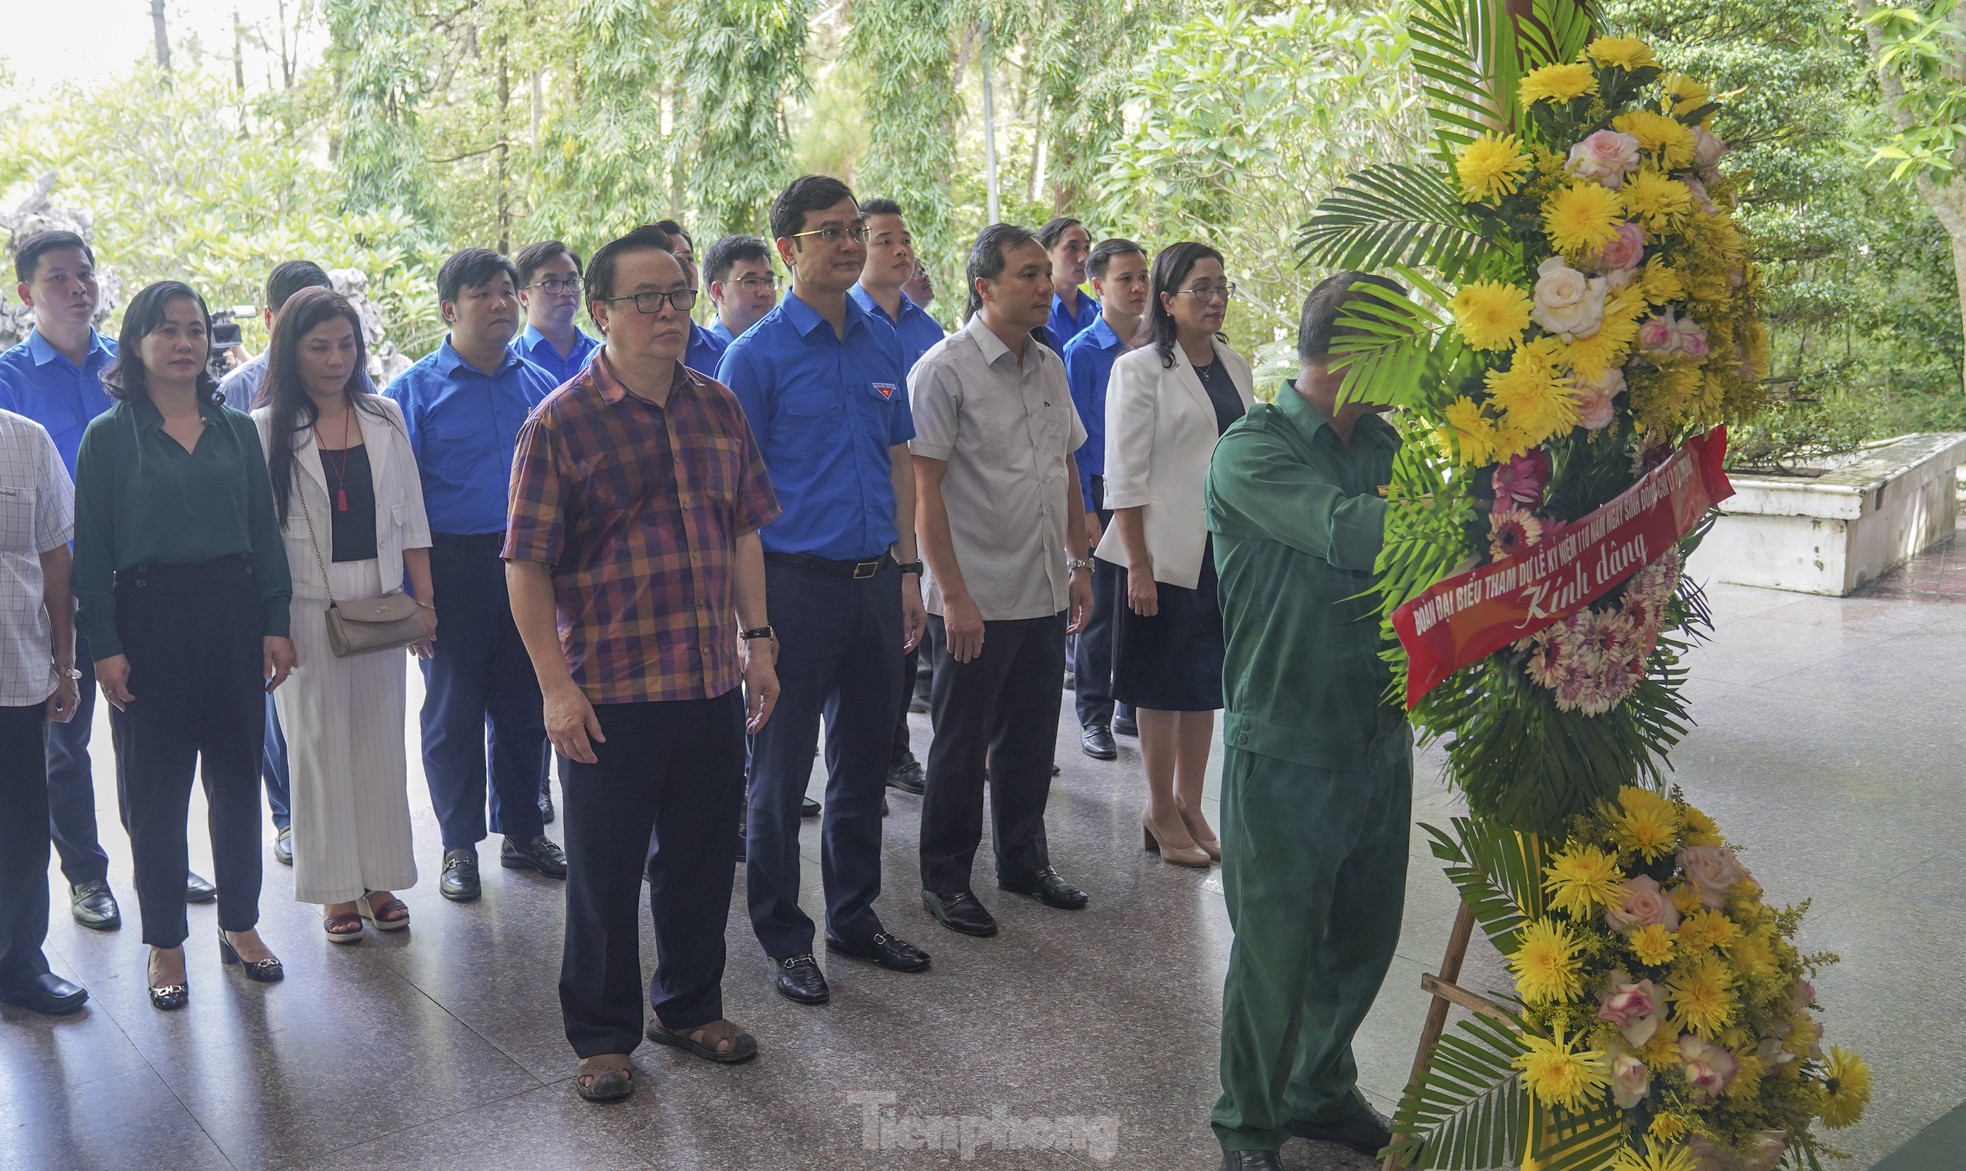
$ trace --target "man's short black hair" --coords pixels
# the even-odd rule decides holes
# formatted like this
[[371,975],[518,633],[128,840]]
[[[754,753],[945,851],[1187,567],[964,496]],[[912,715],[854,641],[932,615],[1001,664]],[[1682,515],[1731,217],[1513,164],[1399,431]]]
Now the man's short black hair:
[[663,219],[654,222],[653,226],[659,228],[668,233],[673,237],[680,237],[687,246],[693,251],[694,247],[693,238],[675,219]]
[[571,262],[578,277],[584,267],[578,252],[559,240],[547,240],[528,244],[512,257],[517,274],[516,282],[521,288],[531,284],[533,274],[542,266],[561,255],[565,255]]
[[741,261],[751,261],[771,265],[771,252],[765,241],[758,237],[744,234],[731,234],[720,238],[711,244],[702,261],[702,278],[706,283],[721,282],[727,279],[732,269]]
[[1048,252],[1052,249],[1067,230],[1075,226],[1085,229],[1090,237],[1090,233],[1081,220],[1068,216],[1060,216],[1049,221],[1037,231],[1035,238]]
[[319,264],[305,260],[293,260],[280,263],[270,272],[265,285],[265,307],[276,315],[294,293],[307,288],[332,288],[332,282],[327,273]]
[[1136,254],[1146,257],[1147,253],[1144,247],[1133,241],[1122,238],[1110,238],[1097,244],[1090,252],[1087,268],[1090,277],[1103,280],[1112,259],[1122,255]]
[[894,200],[886,198],[874,198],[859,202],[859,209],[863,218],[878,215],[888,215],[905,218],[901,206]]
[[1369,284],[1403,297],[1408,290],[1388,277],[1348,270],[1331,275],[1319,283],[1307,296],[1301,309],[1297,337],[1297,354],[1301,361],[1323,360],[1329,356],[1332,343],[1336,338],[1361,335],[1362,330],[1338,325],[1354,285]]
[[646,223],[605,244],[595,252],[584,275],[582,294],[591,320],[593,316],[592,303],[615,296],[616,271],[621,256],[638,251],[653,250],[674,254],[671,234],[656,225]]
[[1030,231],[1018,225],[999,222],[988,226],[979,233],[967,258],[966,271],[968,298],[964,314],[966,320],[980,310],[983,301],[975,283],[980,279],[998,280],[1007,267],[1007,254],[1010,249],[1039,241]]
[[770,214],[770,228],[775,239],[789,238],[804,229],[804,216],[809,212],[826,210],[844,201],[851,202],[855,199],[847,185],[833,177],[821,175],[806,175],[795,180],[774,199]]
[[64,230],[45,230],[28,235],[16,242],[15,257],[15,272],[19,283],[30,283],[33,279],[40,257],[51,251],[72,248],[80,251],[93,268],[96,262],[90,246],[80,235]]
[[482,248],[468,248],[456,252],[443,263],[438,274],[438,290],[441,301],[455,303],[464,288],[484,285],[502,274],[512,281],[515,290],[521,283],[516,269],[509,259],[493,250]]

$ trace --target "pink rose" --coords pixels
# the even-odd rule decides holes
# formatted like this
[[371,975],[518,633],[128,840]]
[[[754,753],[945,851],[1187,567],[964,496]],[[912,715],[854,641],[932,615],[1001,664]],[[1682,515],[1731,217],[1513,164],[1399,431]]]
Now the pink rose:
[[1623,930],[1662,923],[1671,930],[1679,926],[1679,912],[1672,900],[1664,894],[1657,881],[1649,876],[1642,875],[1625,881],[1623,906],[1606,911],[1606,922],[1613,930]]
[[1689,1156],[1693,1159],[1695,1171],[1730,1171],[1730,1160],[1709,1140],[1703,1136],[1695,1135],[1688,1138],[1685,1148]]
[[1630,1053],[1621,1053],[1614,1058],[1611,1064],[1611,1089],[1614,1100],[1621,1109],[1631,1110],[1644,1100],[1649,1091],[1649,1075],[1645,1062]]
[[1650,1040],[1661,1024],[1657,1014],[1658,990],[1651,980],[1641,980],[1634,983],[1617,980],[1604,998],[1597,1017],[1617,1024],[1627,1043],[1639,1048]]
[[1642,229],[1636,223],[1626,222],[1619,225],[1617,238],[1589,258],[1593,267],[1608,277],[1615,272],[1625,273],[1625,279],[1617,287],[1629,282],[1629,273],[1641,264],[1645,255],[1645,237]]
[[1611,189],[1622,189],[1626,175],[1639,167],[1640,143],[1631,135],[1607,129],[1595,132],[1572,146],[1568,154],[1567,170],[1582,178],[1596,181]]
[[1626,390],[1626,382],[1622,369],[1612,368],[1597,380],[1585,380],[1573,374],[1572,385],[1575,391],[1580,425],[1590,431],[1598,431],[1609,425],[1615,416],[1615,397]]
[[1710,351],[1706,330],[1690,318],[1679,318],[1672,323],[1671,328],[1676,336],[1674,344],[1678,351],[1697,360],[1705,359]]
[[1673,353],[1676,337],[1669,317],[1664,313],[1649,318],[1640,325],[1637,340],[1640,349],[1649,353],[1662,355]]
[[1715,1045],[1692,1033],[1687,1033],[1680,1036],[1679,1045],[1686,1078],[1696,1097],[1712,1100],[1720,1096],[1739,1070],[1739,1064],[1733,1054],[1723,1047]]
[[1697,177],[1688,177],[1682,180],[1692,194],[1694,200],[1706,214],[1714,214],[1718,209],[1711,199],[1704,183]]
[[1542,262],[1534,292],[1533,320],[1550,333],[1559,335],[1567,342],[1592,338],[1602,326],[1607,288],[1603,278],[1588,278],[1581,272],[1568,266],[1560,256],[1553,256]]
[[1677,863],[1697,889],[1704,905],[1717,909],[1724,906],[1726,893],[1742,877],[1742,870],[1731,849],[1713,846],[1691,846],[1680,849],[1676,858]]
[[1721,158],[1729,152],[1729,147],[1720,139],[1703,128],[1696,127],[1693,132],[1695,141],[1694,156],[1695,165],[1703,172],[1711,172],[1717,165]]

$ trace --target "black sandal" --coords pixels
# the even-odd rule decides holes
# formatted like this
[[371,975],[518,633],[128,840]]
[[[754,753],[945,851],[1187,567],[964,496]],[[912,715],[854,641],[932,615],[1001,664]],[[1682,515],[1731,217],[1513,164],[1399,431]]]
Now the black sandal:
[[[625,1100],[634,1094],[634,1070],[628,1054],[603,1054],[579,1060],[573,1085],[578,1095],[586,1100],[594,1102],[616,1102]],[[591,1081],[583,1083],[582,1077],[590,1077]]]

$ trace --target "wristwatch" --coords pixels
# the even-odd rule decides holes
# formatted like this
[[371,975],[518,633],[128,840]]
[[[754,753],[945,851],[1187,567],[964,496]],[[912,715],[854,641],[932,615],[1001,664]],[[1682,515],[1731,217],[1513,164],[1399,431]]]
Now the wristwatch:
[[61,676],[71,681],[79,683],[84,674],[78,669],[72,667],[68,668],[58,668],[56,669]]
[[924,572],[924,564],[921,560],[897,564],[898,571],[902,574],[914,574],[920,577]]
[[775,629],[769,624],[759,627],[740,631],[740,639],[744,641],[763,640],[775,641]]
[[1068,559],[1067,563],[1068,573],[1073,573],[1083,570],[1090,572],[1093,567],[1093,558],[1078,558],[1076,559]]

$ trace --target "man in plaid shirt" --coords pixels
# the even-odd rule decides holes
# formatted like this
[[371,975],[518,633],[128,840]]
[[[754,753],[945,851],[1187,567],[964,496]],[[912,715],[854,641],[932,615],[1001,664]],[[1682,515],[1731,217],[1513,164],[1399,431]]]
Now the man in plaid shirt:
[[736,862],[734,824],[743,800],[744,736],[765,726],[778,692],[758,530],[781,512],[739,404],[720,383],[683,365],[695,294],[664,233],[642,227],[600,248],[585,273],[584,298],[605,344],[586,372],[542,401],[520,433],[512,472],[505,556],[512,609],[543,690],[548,735],[562,759],[565,829],[570,855],[560,996],[566,1035],[581,1059],[575,1089],[590,1101],[626,1098],[634,1089],[629,1055],[643,1036],[637,920],[642,874],[648,872],[659,961],[650,989],[649,1039],[727,1064],[755,1056],[756,1040],[721,1015],[724,936]]

